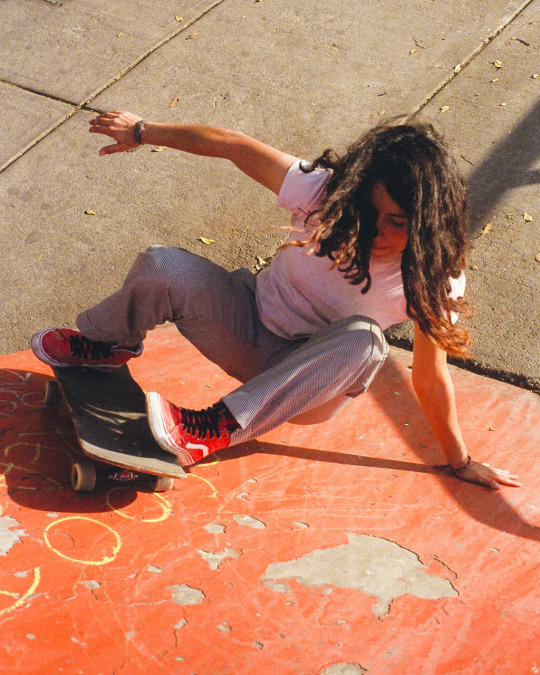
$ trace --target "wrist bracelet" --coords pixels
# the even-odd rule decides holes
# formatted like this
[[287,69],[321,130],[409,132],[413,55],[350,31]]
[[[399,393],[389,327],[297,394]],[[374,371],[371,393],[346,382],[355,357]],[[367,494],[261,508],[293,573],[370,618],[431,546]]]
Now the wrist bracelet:
[[146,123],[146,120],[142,119],[135,124],[133,133],[134,137],[134,140],[140,145],[142,145],[142,136],[141,136],[143,128]]
[[454,468],[449,465],[449,467],[450,471],[454,474],[458,474],[465,470],[471,465],[472,461],[472,459],[470,455],[468,455],[466,460],[465,461],[460,467],[456,468]]

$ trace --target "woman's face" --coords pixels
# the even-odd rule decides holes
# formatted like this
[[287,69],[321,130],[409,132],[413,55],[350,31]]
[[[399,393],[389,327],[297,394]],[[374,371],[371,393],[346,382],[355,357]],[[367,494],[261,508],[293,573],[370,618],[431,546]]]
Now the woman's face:
[[377,214],[376,224],[378,233],[375,239],[371,253],[371,257],[377,260],[387,258],[402,253],[407,244],[408,236],[408,220],[404,212],[392,198],[387,191],[385,185],[381,180],[374,184],[372,192],[372,202]]

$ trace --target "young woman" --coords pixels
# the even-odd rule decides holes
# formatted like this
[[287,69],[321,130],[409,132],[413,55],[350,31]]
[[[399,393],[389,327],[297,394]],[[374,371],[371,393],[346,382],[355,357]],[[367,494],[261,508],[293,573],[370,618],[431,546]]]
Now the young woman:
[[469,341],[468,330],[454,323],[469,307],[463,298],[466,237],[466,192],[456,166],[445,145],[429,124],[381,125],[364,134],[341,158],[328,150],[310,164],[238,132],[205,126],[150,123],[131,113],[114,111],[99,115],[90,122],[90,132],[110,136],[116,143],[100,149],[100,155],[128,151],[142,144],[166,146],[191,153],[229,159],[244,173],[279,195],[279,204],[292,212],[293,229],[288,241],[279,249],[271,265],[256,277],[246,269],[230,273],[205,259],[181,249],[153,246],[139,256],[119,291],[77,317],[79,331],[53,328],[36,333],[31,342],[35,353],[42,361],[55,366],[87,366],[110,370],[139,355],[147,331],[168,320],[206,356],[244,384],[202,412],[184,409],[151,392],[147,397],[149,423],[159,444],[187,466],[219,449],[251,439],[285,422],[314,425],[338,413],[351,399],[366,390],[389,351],[382,330],[411,317],[415,324],[412,378],[414,389],[455,476],[495,489],[502,485],[519,486],[515,476],[470,458],[458,424],[453,387],[445,356],[466,356]]

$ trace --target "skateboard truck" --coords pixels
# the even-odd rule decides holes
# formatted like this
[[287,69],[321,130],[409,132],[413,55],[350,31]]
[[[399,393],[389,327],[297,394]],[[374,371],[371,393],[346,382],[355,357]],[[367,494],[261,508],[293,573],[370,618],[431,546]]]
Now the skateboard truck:
[[153,492],[163,492],[172,489],[174,484],[174,479],[168,476],[151,476],[145,473],[121,468],[115,468],[110,465],[97,465],[90,461],[82,460],[73,464],[71,472],[71,484],[73,489],[78,492],[88,492],[94,490],[98,478],[121,483],[126,483],[151,478],[150,485]]

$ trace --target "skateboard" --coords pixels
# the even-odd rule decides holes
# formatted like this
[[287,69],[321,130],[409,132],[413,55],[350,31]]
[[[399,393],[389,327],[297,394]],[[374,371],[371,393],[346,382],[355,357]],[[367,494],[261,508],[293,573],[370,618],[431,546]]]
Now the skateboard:
[[117,370],[109,372],[80,367],[52,368],[56,379],[47,381],[45,393],[45,404],[51,406],[60,404],[63,399],[66,403],[74,424],[79,444],[86,459],[73,463],[71,474],[71,485],[76,492],[93,491],[98,477],[118,481],[128,481],[151,478],[153,491],[165,491],[173,487],[173,479],[185,476],[185,472],[175,456],[161,449],[153,437],[147,421],[145,395],[125,364]]

